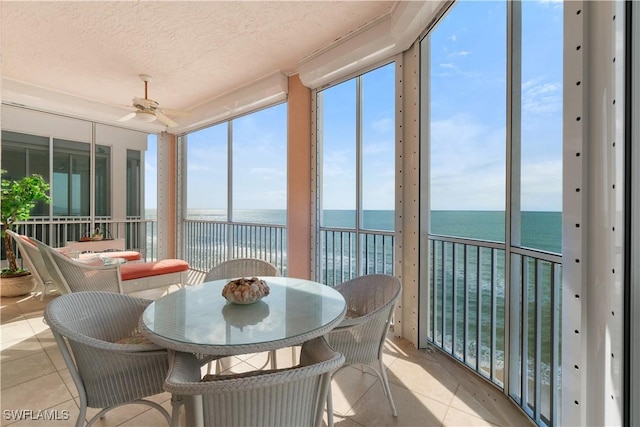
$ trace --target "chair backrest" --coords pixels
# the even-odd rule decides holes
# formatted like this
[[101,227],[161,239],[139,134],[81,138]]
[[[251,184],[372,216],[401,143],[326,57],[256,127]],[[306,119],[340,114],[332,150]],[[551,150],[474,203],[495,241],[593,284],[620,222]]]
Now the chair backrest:
[[37,246],[48,268],[59,275],[66,289],[66,293],[86,291],[104,291],[118,293],[123,293],[120,272],[120,266],[117,264],[105,266],[98,257],[81,261],[77,261],[70,258],[36,239],[30,238]]
[[[172,360],[164,389],[175,395],[184,396],[192,396],[188,405],[187,422],[189,426],[189,417],[202,418],[205,426],[320,426],[321,424],[332,373],[344,363],[344,357],[330,348],[322,336],[304,343],[302,347],[299,366],[291,368],[251,372],[234,375],[215,375],[214,380],[200,382],[200,363],[193,354],[176,353]],[[192,404],[200,400],[202,405]],[[201,410],[202,414],[193,414]]]
[[341,324],[327,335],[327,340],[332,347],[346,356],[346,364],[362,363],[367,364],[380,358],[395,306],[400,296],[402,287],[399,279],[395,276],[379,274],[361,276],[340,284],[335,288],[345,297],[347,308],[345,318]]
[[26,264],[28,269],[39,284],[43,286],[50,283],[54,283],[57,287],[59,284],[54,281],[38,249],[27,237],[10,230],[6,230],[6,232],[15,242],[22,258]]
[[279,271],[274,265],[264,260],[252,258],[238,258],[225,261],[213,267],[207,274],[204,280],[205,282],[209,281],[242,277],[265,276],[279,276]]
[[166,350],[149,342],[130,344],[121,344],[116,341],[139,334],[139,317],[152,301],[110,292],[79,292],[60,296],[52,300],[44,310],[44,320],[49,325],[73,379],[79,391],[87,401],[89,407],[104,408],[138,399],[161,392],[164,379],[168,370],[168,358]]

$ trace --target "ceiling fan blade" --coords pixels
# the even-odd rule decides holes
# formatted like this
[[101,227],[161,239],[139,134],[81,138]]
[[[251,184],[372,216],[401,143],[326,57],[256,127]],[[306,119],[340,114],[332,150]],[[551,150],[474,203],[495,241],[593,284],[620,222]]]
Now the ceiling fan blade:
[[136,115],[135,111],[130,113],[124,116],[117,120],[120,121],[127,121],[135,117]]
[[158,120],[169,127],[177,127],[178,123],[174,121],[162,113],[163,112],[156,111],[156,116]]
[[166,115],[179,117],[183,117],[188,115],[189,113],[185,111],[172,109],[162,108],[162,112]]

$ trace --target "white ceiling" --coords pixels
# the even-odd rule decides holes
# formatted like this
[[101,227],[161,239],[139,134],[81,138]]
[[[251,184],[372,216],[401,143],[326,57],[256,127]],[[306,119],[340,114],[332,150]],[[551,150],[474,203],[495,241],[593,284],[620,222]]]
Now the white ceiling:
[[[279,71],[286,75],[295,74],[303,60],[391,14],[396,6],[394,1],[136,1],[1,1],[2,102],[18,103],[39,108],[59,111],[62,104],[76,105],[66,113],[94,118],[90,111],[108,107],[112,118],[125,115],[133,97],[144,97],[144,84],[137,75],[150,74],[153,79],[149,86],[149,97],[159,102],[161,107],[189,111],[217,97]],[[186,116],[175,119],[186,126],[190,119]],[[135,120],[126,124],[135,128]]]

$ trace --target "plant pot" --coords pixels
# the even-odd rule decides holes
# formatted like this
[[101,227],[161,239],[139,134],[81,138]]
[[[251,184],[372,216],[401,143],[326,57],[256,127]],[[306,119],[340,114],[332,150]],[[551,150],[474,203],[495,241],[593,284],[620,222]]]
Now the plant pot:
[[35,284],[34,280],[33,275],[29,274],[24,276],[4,278],[0,278],[0,296],[5,297],[15,297],[28,294],[33,291]]

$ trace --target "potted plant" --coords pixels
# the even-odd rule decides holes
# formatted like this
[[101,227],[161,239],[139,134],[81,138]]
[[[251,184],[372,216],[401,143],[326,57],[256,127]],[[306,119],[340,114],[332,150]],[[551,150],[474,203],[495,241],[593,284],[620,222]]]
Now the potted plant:
[[[4,231],[9,230],[14,231],[15,223],[19,221],[25,221],[29,219],[31,212],[37,201],[42,200],[49,204],[50,198],[47,194],[50,186],[40,175],[34,174],[18,180],[1,179],[1,197],[0,201],[1,209],[2,235],[8,267],[2,269],[0,275],[1,280],[0,295],[5,296],[15,296],[27,294],[33,289],[33,280],[30,272],[18,267],[11,237]],[[5,173],[4,169],[1,173]]]

